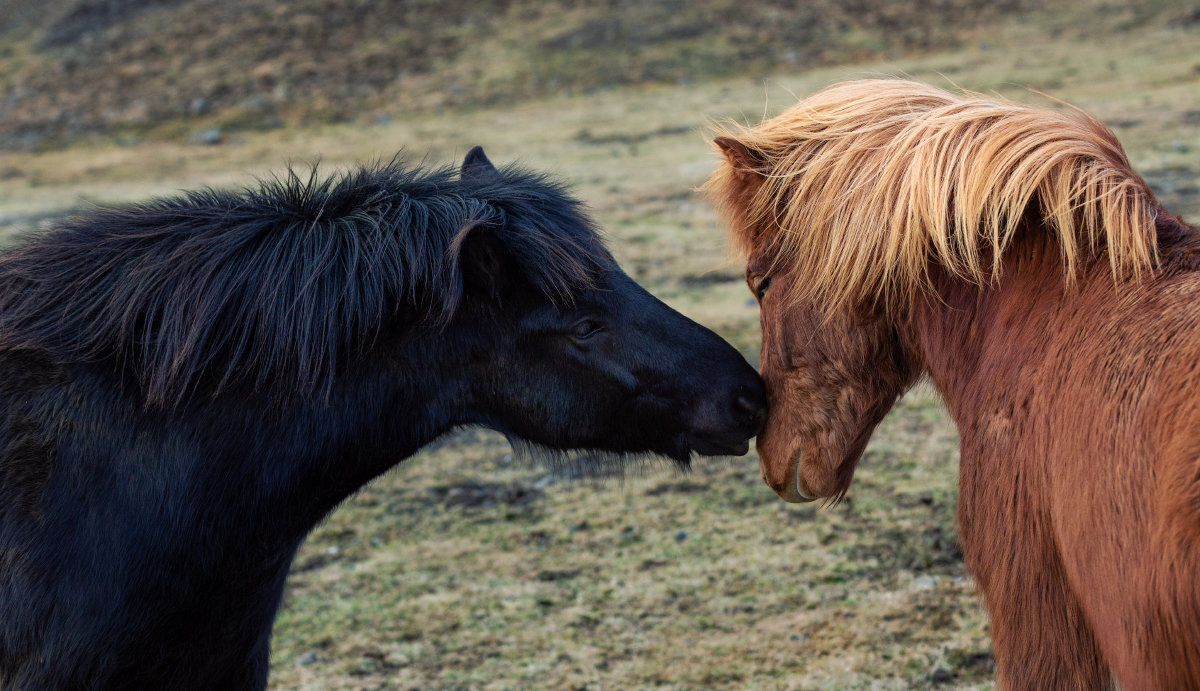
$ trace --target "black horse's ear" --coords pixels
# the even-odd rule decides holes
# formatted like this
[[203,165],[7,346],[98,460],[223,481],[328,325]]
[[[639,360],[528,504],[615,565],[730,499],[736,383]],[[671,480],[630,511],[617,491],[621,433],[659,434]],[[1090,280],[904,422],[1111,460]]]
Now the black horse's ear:
[[485,154],[481,146],[475,146],[467,153],[461,166],[460,179],[464,181],[485,182],[497,180],[500,174]]
[[752,177],[762,177],[769,172],[765,157],[762,153],[754,150],[739,140],[724,136],[719,136],[713,139],[713,143],[724,156],[736,173],[743,178]]
[[492,227],[481,223],[470,225],[459,231],[454,243],[463,290],[477,299],[489,300],[502,293],[508,267],[507,250]]

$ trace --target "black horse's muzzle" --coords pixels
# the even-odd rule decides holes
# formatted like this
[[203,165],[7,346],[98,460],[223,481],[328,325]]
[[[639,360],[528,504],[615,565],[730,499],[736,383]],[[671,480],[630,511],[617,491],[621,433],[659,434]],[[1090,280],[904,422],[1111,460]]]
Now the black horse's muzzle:
[[693,451],[702,455],[743,455],[748,452],[750,439],[759,433],[766,419],[767,406],[765,387],[757,373],[747,367],[751,376],[745,376],[743,382],[733,387],[727,397],[719,398],[714,402],[716,409],[709,412],[696,428],[689,433],[689,445]]

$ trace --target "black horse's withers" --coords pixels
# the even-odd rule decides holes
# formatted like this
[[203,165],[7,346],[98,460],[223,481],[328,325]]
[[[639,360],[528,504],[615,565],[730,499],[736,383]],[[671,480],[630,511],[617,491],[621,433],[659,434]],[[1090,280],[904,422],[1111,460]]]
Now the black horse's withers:
[[205,191],[134,207],[94,211],[0,253],[0,680],[4,688],[261,688],[266,682],[270,630],[292,558],[305,535],[329,510],[366,482],[454,427],[479,423],[544,448],[606,450],[609,457],[654,452],[685,462],[693,454],[743,453],[766,413],[759,376],[729,344],[651,297],[620,270],[575,200],[541,175],[513,168],[498,170],[475,148],[460,171],[410,171],[395,163],[323,181],[291,175],[240,193]]

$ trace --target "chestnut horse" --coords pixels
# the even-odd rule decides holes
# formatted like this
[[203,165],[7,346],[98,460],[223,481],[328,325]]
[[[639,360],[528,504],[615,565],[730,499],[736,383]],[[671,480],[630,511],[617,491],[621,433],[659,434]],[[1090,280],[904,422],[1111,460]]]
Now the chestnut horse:
[[942,395],[959,430],[961,450],[959,520],[966,559],[990,614],[1000,685],[1007,689],[1093,689],[1118,681],[1124,690],[1200,688],[1200,233],[1161,208],[1108,127],[1080,112],[1060,112],[898,80],[867,80],[833,85],[752,129],[731,126],[713,142],[725,158],[705,187],[728,220],[733,243],[747,258],[747,281],[760,303],[762,333],[761,372],[768,386],[769,419],[758,439],[762,475],[785,501],[836,500],[845,493],[871,432],[906,389],[927,374]]

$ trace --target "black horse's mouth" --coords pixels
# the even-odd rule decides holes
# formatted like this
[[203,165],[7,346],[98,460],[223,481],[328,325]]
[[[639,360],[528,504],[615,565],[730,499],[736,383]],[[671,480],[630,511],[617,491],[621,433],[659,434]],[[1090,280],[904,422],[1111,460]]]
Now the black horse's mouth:
[[725,438],[693,432],[685,435],[685,443],[690,450],[701,455],[710,456],[743,456],[749,451],[749,438],[734,439],[730,438]]

